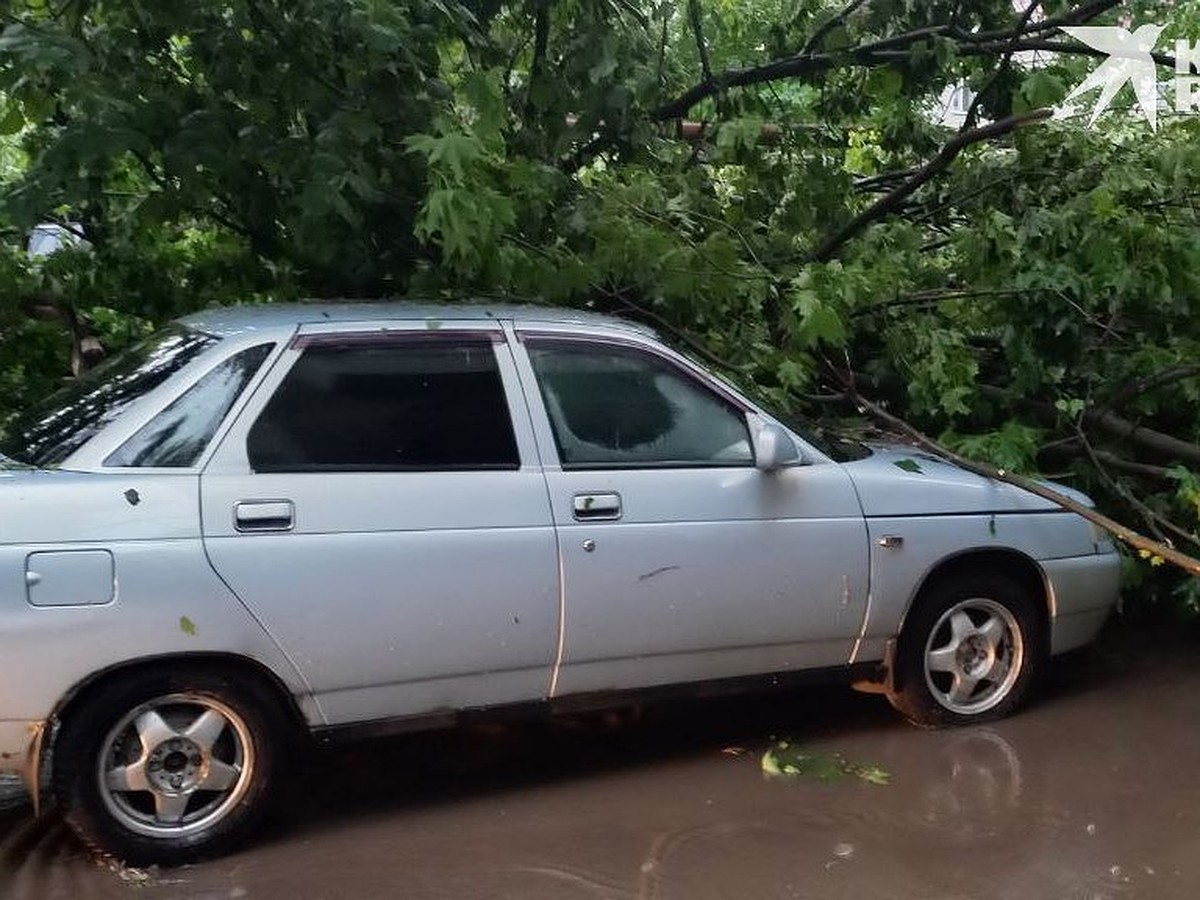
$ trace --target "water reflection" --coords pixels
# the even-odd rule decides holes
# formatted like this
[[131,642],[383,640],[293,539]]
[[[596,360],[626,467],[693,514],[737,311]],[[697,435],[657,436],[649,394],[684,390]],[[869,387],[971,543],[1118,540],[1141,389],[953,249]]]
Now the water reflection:
[[983,838],[990,838],[1015,821],[1021,805],[1023,787],[1022,768],[1019,756],[1013,745],[995,731],[984,729],[957,734],[935,757],[934,770],[921,793],[921,815],[927,825],[942,832],[947,839],[958,845],[972,844]]

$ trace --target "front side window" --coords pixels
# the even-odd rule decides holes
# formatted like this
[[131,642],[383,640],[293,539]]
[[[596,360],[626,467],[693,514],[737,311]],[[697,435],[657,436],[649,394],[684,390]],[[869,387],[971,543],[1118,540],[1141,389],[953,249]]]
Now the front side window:
[[446,338],[435,340],[406,337],[384,340],[321,340],[308,344],[250,430],[246,447],[251,468],[257,472],[293,472],[314,471],[516,469],[519,457],[494,347],[488,338]]
[[131,404],[161,384],[218,341],[216,337],[175,325],[154,335],[72,382],[66,387],[30,409],[5,427],[0,453],[21,463],[37,466],[57,466],[114,420]]
[[262,344],[233,355],[215,367],[104,460],[105,466],[138,467],[189,467],[195,464],[231,408],[272,350],[274,344]]
[[624,347],[565,340],[539,339],[528,342],[530,356],[564,468],[731,466],[753,465],[753,454],[744,413],[674,365],[650,353]]

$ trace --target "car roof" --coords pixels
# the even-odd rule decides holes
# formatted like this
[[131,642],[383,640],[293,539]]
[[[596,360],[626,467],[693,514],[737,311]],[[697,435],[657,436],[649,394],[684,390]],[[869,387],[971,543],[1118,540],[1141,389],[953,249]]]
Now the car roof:
[[467,302],[459,303],[431,303],[403,300],[383,302],[347,302],[331,301],[215,307],[185,316],[179,320],[188,327],[219,336],[231,336],[257,330],[282,328],[321,323],[370,323],[401,320],[433,320],[446,321],[492,319],[528,323],[569,324],[612,327],[653,337],[653,330],[645,326],[612,316],[581,310],[523,304]]

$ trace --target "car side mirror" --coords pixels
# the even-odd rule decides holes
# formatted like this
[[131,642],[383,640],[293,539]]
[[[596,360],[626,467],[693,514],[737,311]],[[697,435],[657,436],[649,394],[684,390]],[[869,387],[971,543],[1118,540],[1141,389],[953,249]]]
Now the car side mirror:
[[775,423],[766,421],[756,415],[748,416],[756,467],[767,473],[791,465],[803,463],[803,456],[790,434],[781,426]]

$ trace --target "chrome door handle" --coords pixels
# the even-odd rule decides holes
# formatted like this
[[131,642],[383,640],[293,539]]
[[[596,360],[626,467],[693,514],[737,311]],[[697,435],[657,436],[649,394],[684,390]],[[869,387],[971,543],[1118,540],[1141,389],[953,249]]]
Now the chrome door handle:
[[610,492],[604,493],[590,493],[576,494],[573,499],[573,514],[575,519],[579,521],[591,521],[618,520],[622,514],[621,498],[618,494]]
[[237,502],[234,507],[234,525],[238,532],[267,532],[290,531],[294,526],[294,506],[291,500],[251,500]]

